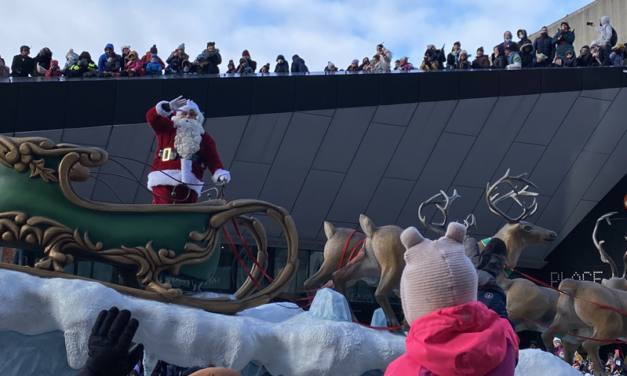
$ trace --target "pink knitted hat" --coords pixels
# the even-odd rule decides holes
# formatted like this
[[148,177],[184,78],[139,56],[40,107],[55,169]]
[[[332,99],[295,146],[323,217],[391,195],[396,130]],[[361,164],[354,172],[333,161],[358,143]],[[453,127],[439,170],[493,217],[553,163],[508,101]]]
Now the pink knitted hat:
[[465,254],[464,241],[466,234],[466,229],[464,225],[454,222],[449,224],[445,236],[435,241],[423,238],[416,228],[412,227],[405,229],[401,235],[401,240],[406,249],[405,258],[406,264],[402,276],[400,289],[403,309],[407,321],[410,325],[419,318],[440,309],[462,305],[477,300],[477,273],[470,260]]

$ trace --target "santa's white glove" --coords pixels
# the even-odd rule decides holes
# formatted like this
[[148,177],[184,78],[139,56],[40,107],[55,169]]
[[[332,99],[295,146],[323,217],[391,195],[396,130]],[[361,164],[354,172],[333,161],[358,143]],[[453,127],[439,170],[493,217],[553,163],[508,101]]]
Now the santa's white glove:
[[181,96],[180,96],[175,99],[169,102],[169,104],[171,111],[178,111],[179,109],[187,104],[187,99],[185,99]]
[[229,182],[228,176],[226,175],[221,175],[220,177],[219,175],[218,181],[221,182],[225,183],[225,184]]

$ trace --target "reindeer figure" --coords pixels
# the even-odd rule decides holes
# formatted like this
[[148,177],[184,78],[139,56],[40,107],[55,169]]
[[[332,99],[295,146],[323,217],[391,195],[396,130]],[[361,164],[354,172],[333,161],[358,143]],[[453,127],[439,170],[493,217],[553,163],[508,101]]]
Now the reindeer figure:
[[[530,244],[551,244],[556,240],[557,236],[555,232],[542,228],[526,221],[527,218],[535,213],[538,207],[536,197],[538,193],[529,191],[530,187],[538,188],[535,184],[526,179],[527,174],[525,173],[518,176],[509,177],[510,171],[509,168],[504,176],[492,185],[487,184],[486,200],[490,210],[504,219],[507,223],[493,236],[504,241],[507,247],[507,252],[506,265],[510,268],[515,268],[522,252],[525,247]],[[510,198],[523,208],[523,212],[518,217],[512,218],[498,208],[498,204]],[[511,187],[512,191],[500,197],[496,191],[501,183]],[[533,203],[527,207],[527,203],[520,200],[520,196],[526,196],[533,197]],[[526,184],[521,190],[517,191],[518,187],[514,185],[516,181]],[[497,280],[498,283],[502,283],[505,278],[505,274],[501,274]],[[480,248],[483,249],[484,244],[480,241]]]
[[[333,286],[335,290],[345,295],[346,289],[361,280],[373,285],[378,283],[375,298],[385,313],[388,326],[393,327],[400,326],[389,302],[388,295],[393,292],[398,294],[400,287],[400,281],[405,264],[404,256],[405,248],[400,241],[400,235],[404,229],[396,226],[388,226],[376,227],[368,217],[360,215],[360,224],[364,233],[358,233],[351,229],[341,228],[337,229],[328,222],[324,223],[325,234],[328,238],[324,251],[324,262],[318,271],[303,284],[310,295],[317,286],[326,283],[328,287]],[[460,196],[455,191],[451,197],[442,192],[420,205],[419,216],[425,225],[437,233],[444,234],[444,230],[437,226],[446,226],[451,203]],[[441,211],[444,216],[443,224],[429,225],[422,214],[422,208],[433,203]],[[360,242],[364,246],[353,259],[349,261],[349,255],[355,248],[360,249]],[[465,222],[467,226],[474,224],[474,216],[469,216]],[[439,203],[434,200],[441,195],[443,199]]]
[[[553,351],[552,337],[560,333],[571,333],[580,336],[603,340],[624,340],[627,335],[627,316],[618,312],[596,305],[595,303],[616,308],[623,311],[627,311],[627,253],[623,256],[624,270],[622,277],[618,277],[616,265],[603,249],[604,240],[598,241],[596,237],[599,223],[605,220],[611,225],[610,217],[617,212],[613,212],[603,215],[598,219],[593,232],[593,241],[600,254],[602,261],[610,265],[612,273],[611,279],[603,279],[601,284],[592,282],[568,279],[562,281],[558,288],[568,294],[560,294],[557,302],[556,315],[549,329],[542,336],[548,351]],[[572,356],[577,347],[581,344],[591,357],[594,364],[598,365],[602,364],[598,354],[599,347],[607,343],[593,340],[582,340],[578,338],[567,336],[564,342],[564,360],[572,365]],[[607,376],[602,367],[595,367],[594,376]]]

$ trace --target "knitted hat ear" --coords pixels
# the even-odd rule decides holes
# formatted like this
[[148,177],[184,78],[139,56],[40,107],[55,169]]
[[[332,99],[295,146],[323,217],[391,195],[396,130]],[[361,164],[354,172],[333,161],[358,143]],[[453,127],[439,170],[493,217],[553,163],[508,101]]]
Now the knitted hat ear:
[[449,223],[445,237],[456,241],[460,243],[463,243],[466,235],[466,227],[463,225],[459,223],[455,222],[450,222],[452,223]]
[[404,246],[409,249],[419,244],[425,240],[418,230],[414,227],[409,227],[402,232],[401,237],[401,241]]

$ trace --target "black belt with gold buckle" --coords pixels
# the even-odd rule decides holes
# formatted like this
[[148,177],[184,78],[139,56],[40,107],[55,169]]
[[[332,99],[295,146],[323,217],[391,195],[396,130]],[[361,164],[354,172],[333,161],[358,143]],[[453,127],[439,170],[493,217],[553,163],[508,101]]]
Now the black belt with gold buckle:
[[[182,157],[177,152],[177,151],[171,148],[166,148],[164,149],[159,151],[158,156],[161,160],[165,162],[175,160]],[[197,164],[202,164],[202,158],[197,154],[193,154],[191,158],[192,162],[199,163]]]

